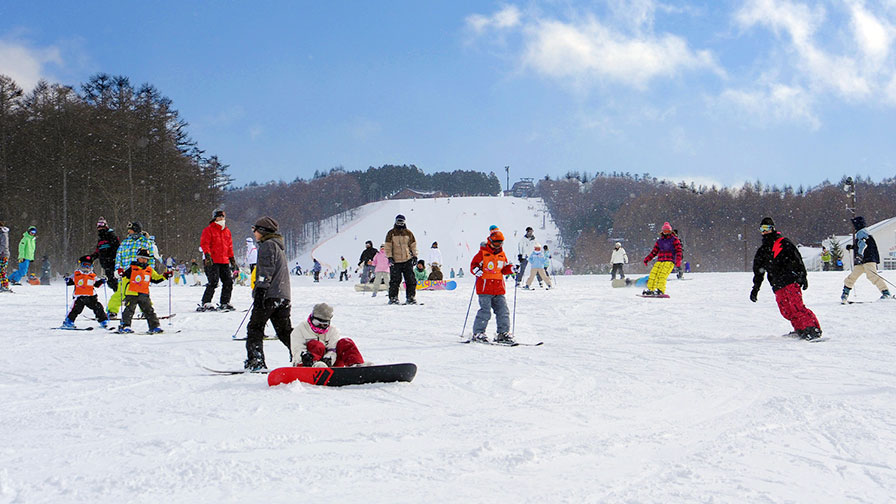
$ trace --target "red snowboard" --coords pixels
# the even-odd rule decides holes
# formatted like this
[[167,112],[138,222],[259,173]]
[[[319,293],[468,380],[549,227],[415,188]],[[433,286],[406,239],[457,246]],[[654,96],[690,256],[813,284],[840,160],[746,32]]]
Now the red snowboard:
[[337,386],[391,382],[411,382],[415,376],[417,368],[415,364],[409,363],[378,365],[330,368],[304,367],[285,367],[272,370],[268,375],[268,385],[272,386],[299,381],[311,384],[329,386]]

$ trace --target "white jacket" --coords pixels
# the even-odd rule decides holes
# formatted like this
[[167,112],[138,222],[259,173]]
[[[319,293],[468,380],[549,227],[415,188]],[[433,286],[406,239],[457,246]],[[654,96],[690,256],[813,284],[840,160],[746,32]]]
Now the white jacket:
[[527,258],[533,252],[536,241],[534,237],[530,239],[524,235],[521,239],[518,246],[518,253],[524,257],[522,258]]
[[629,261],[625,250],[622,246],[618,249],[614,249],[611,258],[611,264],[620,264],[625,263],[626,265]]
[[329,327],[328,331],[322,334],[318,334],[311,330],[308,320],[306,319],[293,329],[291,340],[292,366],[301,366],[301,353],[305,351],[307,342],[314,340],[320,341],[325,345],[327,350],[324,357],[329,357],[332,363],[336,361],[336,344],[340,337],[338,329],[332,326]]
[[429,255],[428,260],[430,265],[435,264],[442,265],[442,255],[439,248],[429,248]]
[[248,265],[257,264],[257,256],[258,252],[257,247],[254,243],[247,240],[247,246],[246,261]]

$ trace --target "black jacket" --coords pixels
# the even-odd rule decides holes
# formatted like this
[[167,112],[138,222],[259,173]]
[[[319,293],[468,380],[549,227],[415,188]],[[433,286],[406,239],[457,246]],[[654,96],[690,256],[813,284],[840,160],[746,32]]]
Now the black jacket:
[[120,242],[119,238],[115,235],[114,230],[106,228],[98,231],[98,241],[94,252],[94,256],[99,258],[102,264],[114,263]]
[[378,249],[371,247],[365,247],[365,249],[360,256],[360,259],[358,265],[361,266],[366,265],[368,261],[372,260],[376,256]]
[[788,285],[795,283],[802,286],[807,284],[806,270],[800,254],[796,246],[788,239],[776,231],[763,236],[762,244],[758,249],[754,258],[753,265],[754,278],[753,279],[754,289],[758,290],[761,285],[766,274],[773,291],[776,291]]

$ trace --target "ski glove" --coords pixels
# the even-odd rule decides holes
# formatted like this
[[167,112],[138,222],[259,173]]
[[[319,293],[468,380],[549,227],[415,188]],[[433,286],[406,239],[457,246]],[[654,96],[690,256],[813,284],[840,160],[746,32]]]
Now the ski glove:
[[169,279],[173,276],[173,272],[170,270],[168,270],[163,273],[164,278]]
[[305,351],[300,354],[301,362],[302,366],[307,367],[312,367],[314,363],[312,354],[306,351]]
[[392,258],[388,258],[388,262],[390,267],[394,266],[394,260]]
[[750,300],[755,303],[757,300],[759,289],[759,287],[755,286],[754,286],[750,294]]
[[799,283],[803,291],[808,289],[808,281],[806,277],[804,276]]
[[521,263],[523,260],[523,256],[522,254],[518,254],[518,261]]
[[476,268],[471,272],[477,277],[481,277],[483,274],[483,273],[482,269],[478,268]]

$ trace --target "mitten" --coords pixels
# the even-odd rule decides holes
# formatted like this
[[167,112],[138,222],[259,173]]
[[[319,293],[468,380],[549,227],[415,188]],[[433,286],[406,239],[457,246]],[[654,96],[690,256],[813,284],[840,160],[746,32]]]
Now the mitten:
[[750,300],[755,303],[757,300],[759,289],[759,287],[755,286],[754,286],[750,294]]

